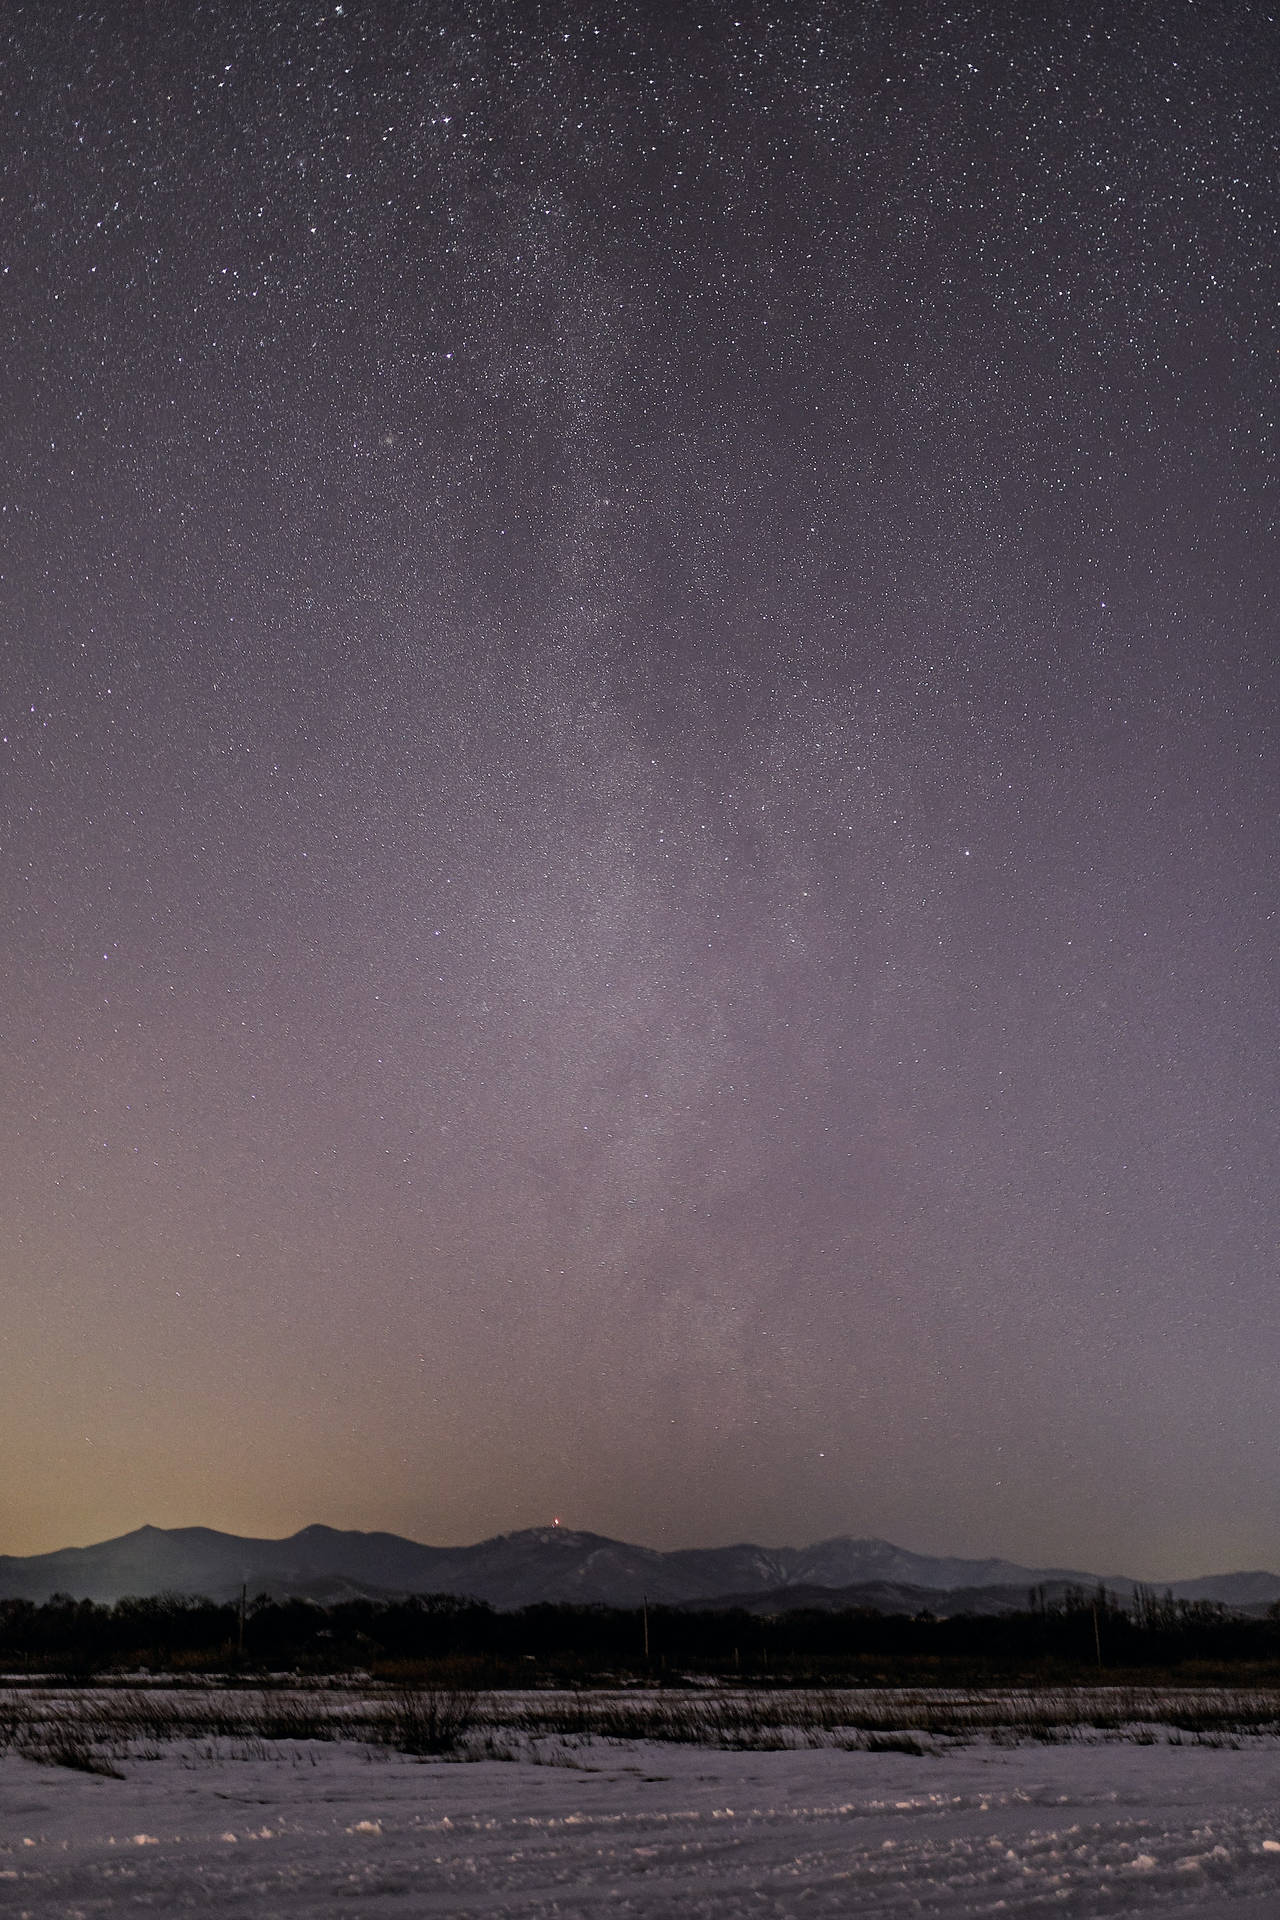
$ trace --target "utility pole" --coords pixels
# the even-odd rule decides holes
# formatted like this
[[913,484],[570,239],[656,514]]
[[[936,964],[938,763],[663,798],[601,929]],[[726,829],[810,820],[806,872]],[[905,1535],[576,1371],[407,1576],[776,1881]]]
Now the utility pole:
[[644,1659],[647,1667],[650,1655],[649,1621],[647,1605],[647,1596],[642,1596],[642,1615],[643,1649]]
[[238,1657],[243,1659],[244,1651],[245,1623],[247,1592],[247,1583],[242,1583],[238,1617]]

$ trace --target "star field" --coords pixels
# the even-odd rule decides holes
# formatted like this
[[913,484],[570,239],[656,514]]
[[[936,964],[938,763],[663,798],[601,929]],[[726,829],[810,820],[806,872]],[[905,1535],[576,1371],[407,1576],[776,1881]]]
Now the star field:
[[660,1546],[880,1533],[914,1548],[1171,1575],[1280,1562],[1274,1423],[1280,1090],[1277,1075],[1277,16],[1266,6],[698,5],[70,5],[13,1],[0,28],[0,288],[7,398],[0,421],[0,1458],[0,1548],[29,1553],[152,1523],[280,1534],[314,1520],[461,1541],[548,1518]]

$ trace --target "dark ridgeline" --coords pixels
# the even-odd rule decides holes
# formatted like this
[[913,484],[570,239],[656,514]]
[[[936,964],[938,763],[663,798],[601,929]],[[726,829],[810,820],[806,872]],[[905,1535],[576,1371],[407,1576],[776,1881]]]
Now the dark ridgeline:
[[[180,1593],[234,1602],[243,1590],[322,1603],[443,1593],[511,1610],[536,1604],[714,1606],[769,1613],[785,1607],[870,1607],[885,1613],[1005,1613],[1022,1607],[1030,1587],[1060,1603],[1072,1589],[1105,1587],[1125,1599],[1136,1594],[1140,1583],[1125,1576],[1062,1568],[1032,1568],[1004,1560],[925,1556],[881,1540],[838,1537],[800,1548],[764,1548],[750,1544],[664,1552],[558,1526],[522,1530],[463,1547],[434,1547],[389,1533],[369,1533],[311,1526],[284,1540],[246,1538],[202,1528],[145,1528],[101,1544],[24,1558],[0,1556],[0,1596],[41,1602],[58,1593],[109,1604],[127,1596]],[[1280,1575],[1257,1571],[1172,1582],[1168,1589],[1175,1599],[1213,1602],[1258,1613],[1280,1597]]]

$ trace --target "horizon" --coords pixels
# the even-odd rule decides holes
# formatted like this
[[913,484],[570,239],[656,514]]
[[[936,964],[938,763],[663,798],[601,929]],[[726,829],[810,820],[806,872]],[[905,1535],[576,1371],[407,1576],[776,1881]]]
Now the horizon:
[[569,1539],[584,1538],[660,1554],[752,1548],[771,1553],[804,1552],[836,1542],[885,1547],[917,1559],[938,1561],[955,1560],[979,1565],[1000,1563],[1034,1573],[1079,1574],[1091,1578],[1133,1580],[1156,1587],[1223,1575],[1262,1572],[1280,1574],[1280,1555],[1274,1568],[1263,1563],[1222,1565],[1153,1574],[1124,1566],[1100,1567],[1087,1561],[1055,1556],[1033,1560],[1007,1552],[918,1548],[884,1535],[843,1531],[808,1540],[771,1541],[742,1537],[684,1542],[675,1546],[655,1546],[645,1541],[601,1533],[593,1528],[568,1524],[553,1519],[457,1540],[426,1539],[397,1529],[338,1526],[313,1520],[282,1534],[258,1534],[196,1522],[163,1526],[144,1521],[124,1530],[82,1542],[64,1542],[61,1546],[14,1554],[0,1544],[0,1559],[31,1559],[64,1552],[84,1552],[125,1541],[140,1533],[201,1533],[267,1545],[284,1545],[312,1531],[359,1537],[389,1536],[441,1551],[464,1550],[507,1538],[558,1533]]
[[0,1286],[5,1300],[0,1536],[19,1554],[191,1513],[268,1538],[304,1513],[443,1542],[544,1514],[591,1514],[605,1537],[658,1543],[851,1536],[992,1542],[1021,1565],[1266,1567],[1280,1560],[1275,1444],[1280,1226],[1280,895],[1274,100],[1280,33],[1256,8],[1133,0],[1105,33],[1070,8],[731,6],[582,0],[559,16],[485,0],[422,8],[82,7],[46,0],[6,21],[6,67],[25,109],[0,130],[14,217],[3,257],[10,399],[0,424]]

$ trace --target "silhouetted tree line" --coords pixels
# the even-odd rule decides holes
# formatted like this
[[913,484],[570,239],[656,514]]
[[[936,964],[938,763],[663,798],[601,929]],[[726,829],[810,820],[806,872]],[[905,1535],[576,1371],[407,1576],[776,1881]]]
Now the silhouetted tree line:
[[798,1610],[763,1616],[736,1610],[637,1609],[543,1604],[505,1613],[480,1602],[436,1594],[388,1601],[353,1599],[329,1606],[260,1594],[241,1606],[172,1594],[101,1604],[59,1595],[41,1604],[19,1599],[0,1600],[0,1666],[12,1673],[62,1673],[73,1677],[114,1670],[392,1672],[410,1662],[445,1663],[480,1683],[580,1682],[594,1677],[673,1678],[685,1671],[779,1681],[865,1681],[1060,1675],[1112,1670],[1171,1670],[1197,1664],[1254,1666],[1280,1663],[1280,1605],[1263,1618],[1244,1617],[1213,1603],[1183,1601],[1142,1590],[1125,1603],[1101,1589],[1074,1591],[1052,1602],[1033,1589],[1023,1610],[1001,1616],[914,1617],[863,1610]]

